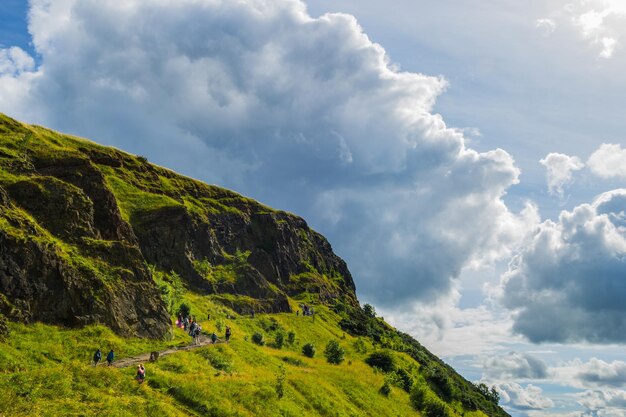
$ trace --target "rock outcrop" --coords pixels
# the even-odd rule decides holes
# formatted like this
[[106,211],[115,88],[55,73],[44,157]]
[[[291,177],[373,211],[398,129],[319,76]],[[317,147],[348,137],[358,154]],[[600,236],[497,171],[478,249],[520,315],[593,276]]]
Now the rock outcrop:
[[227,301],[236,310],[277,312],[290,310],[288,296],[306,292],[315,294],[323,301],[337,299],[357,305],[354,284],[344,261],[335,255],[326,239],[309,228],[303,218],[269,208],[228,190],[202,183],[148,163],[145,159],[83,140],[21,123],[0,115],[0,295],[5,301],[0,312],[9,318],[77,326],[93,323],[106,324],[121,334],[160,337],[167,335],[171,326],[170,317],[151,274],[151,267],[168,274],[176,274],[191,288],[204,293],[241,295],[247,302]]

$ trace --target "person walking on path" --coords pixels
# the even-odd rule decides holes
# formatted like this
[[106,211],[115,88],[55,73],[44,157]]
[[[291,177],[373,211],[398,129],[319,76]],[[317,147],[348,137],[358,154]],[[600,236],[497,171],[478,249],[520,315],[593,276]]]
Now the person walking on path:
[[143,364],[140,364],[137,369],[136,379],[140,384],[144,382],[145,378],[145,374],[146,372],[144,367]]
[[97,366],[100,361],[102,358],[102,354],[100,349],[97,349],[97,350],[94,354],[93,358],[94,366]]
[[226,342],[230,342],[229,341],[231,334],[231,330],[229,326],[226,326],[225,337]]
[[111,349],[107,355],[106,358],[106,360],[108,364],[108,366],[110,366],[114,360],[114,351]]
[[215,332],[214,331],[211,335],[211,338],[212,344],[215,344],[218,338]]

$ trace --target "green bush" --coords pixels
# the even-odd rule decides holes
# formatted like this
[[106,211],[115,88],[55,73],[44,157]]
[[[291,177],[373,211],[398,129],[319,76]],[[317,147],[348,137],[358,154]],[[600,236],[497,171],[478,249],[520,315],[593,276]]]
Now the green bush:
[[450,417],[450,414],[447,409],[445,405],[442,401],[435,399],[429,399],[426,403],[423,410],[426,417]]
[[285,356],[281,358],[282,361],[292,365],[295,366],[302,367],[306,367],[306,364],[301,360],[300,359],[287,356]]
[[295,343],[295,339],[296,335],[294,331],[289,331],[287,335],[287,342],[289,345],[293,345]]
[[335,364],[340,364],[344,359],[345,352],[343,348],[339,344],[336,340],[330,340],[326,346],[324,353],[328,363]]
[[423,408],[425,401],[426,393],[426,389],[420,385],[414,384],[411,390],[410,395],[410,401],[413,408],[419,411]]
[[398,368],[395,372],[397,375],[399,383],[400,388],[401,388],[407,392],[410,392],[414,382],[414,380],[411,374],[403,368]]
[[435,392],[442,398],[449,401],[453,398],[454,391],[454,387],[452,381],[449,377],[443,370],[438,367],[432,367],[427,373],[427,380],[430,385]]
[[284,338],[285,340],[284,334],[283,332],[279,332],[275,335],[274,346],[276,348],[281,349],[284,345]]
[[255,332],[252,336],[252,342],[260,346],[261,346],[265,345],[265,341],[263,336],[261,333],[257,332]]
[[189,317],[191,309],[187,304],[183,303],[179,306],[177,313],[177,314],[181,314],[183,318],[188,317]]
[[303,346],[302,351],[303,355],[308,356],[306,357],[312,358],[315,356],[316,352],[315,346],[311,343],[308,343]]
[[391,388],[390,384],[386,381],[385,381],[379,390],[379,393],[385,396],[386,398],[391,392]]
[[371,353],[364,361],[370,366],[378,368],[386,373],[394,371],[395,367],[393,355],[388,351],[384,350]]

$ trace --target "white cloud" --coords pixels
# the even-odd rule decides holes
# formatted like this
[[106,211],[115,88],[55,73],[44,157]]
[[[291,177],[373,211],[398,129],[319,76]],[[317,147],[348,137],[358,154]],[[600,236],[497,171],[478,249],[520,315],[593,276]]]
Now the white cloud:
[[540,163],[546,167],[546,176],[549,193],[563,197],[564,191],[564,187],[572,182],[574,170],[575,171],[581,170],[584,166],[580,158],[559,153],[549,153],[546,157],[540,160]]
[[554,20],[552,19],[546,18],[536,19],[536,27],[541,30],[545,37],[546,36],[551,35],[556,29],[556,24]]
[[[481,357],[485,355],[493,355],[502,349],[502,345],[507,343],[522,342],[522,338],[511,335],[512,322],[507,311],[503,311],[487,301],[475,307],[459,307],[461,295],[456,288],[448,297],[442,297],[434,304],[415,303],[411,306],[399,306],[399,308],[383,308],[378,310],[387,322],[415,336],[426,347],[441,357]],[[472,358],[472,366],[481,366],[479,361]]]
[[621,0],[577,0],[579,1],[569,3],[563,8],[563,12],[569,16],[574,25],[579,31],[582,38],[599,49],[598,57],[608,59],[613,57],[617,45],[626,33],[624,29],[626,21],[626,4]]
[[550,399],[543,396],[543,390],[539,387],[529,384],[525,387],[513,382],[496,385],[496,389],[499,393],[501,398],[501,403],[505,404],[510,407],[520,410],[542,410],[550,408],[554,406],[554,402]]
[[391,65],[383,48],[369,39],[351,15],[327,14],[315,19],[308,15],[304,4],[296,0],[164,0],[158,1],[32,0],[29,29],[42,65],[25,76],[0,79],[0,109],[7,113],[139,153],[184,173],[246,193],[275,206],[299,213],[328,236],[339,254],[347,258],[361,292],[376,302],[396,305],[417,299],[432,300],[449,292],[462,267],[487,263],[509,254],[538,216],[531,206],[519,215],[510,212],[502,200],[509,187],[518,182],[519,171],[510,155],[500,149],[479,153],[467,147],[461,130],[449,128],[440,115],[431,112],[435,101],[448,85],[444,79],[398,70]]
[[35,66],[35,61],[31,56],[19,47],[10,47],[12,48],[0,49],[0,77],[5,75],[14,76],[21,74],[23,72],[32,71]]
[[580,365],[577,370],[577,378],[578,378],[585,383],[603,387],[609,386],[618,387],[626,386],[626,362],[620,361],[614,361],[610,363],[604,361],[593,357],[589,362]]
[[626,297],[626,282],[623,278],[626,264],[626,188],[605,193],[596,198],[592,204],[583,204],[570,211],[562,211],[557,222],[547,220],[539,226],[533,238],[513,260],[502,279],[504,304],[516,312],[514,330],[524,335],[534,342],[554,341],[558,342],[587,341],[601,343],[626,341],[626,306],[623,301]]
[[622,149],[620,144],[608,144],[604,143],[588,158],[587,165],[594,174],[605,179],[615,178],[622,179],[626,178],[626,149]]
[[577,402],[591,412],[593,416],[604,417],[622,417],[626,416],[626,391],[614,390],[592,391],[590,390],[576,395]]
[[544,379],[548,377],[548,366],[540,359],[527,353],[515,352],[510,352],[500,355],[487,357],[483,361],[483,366],[484,372],[483,378],[491,381],[495,380]]

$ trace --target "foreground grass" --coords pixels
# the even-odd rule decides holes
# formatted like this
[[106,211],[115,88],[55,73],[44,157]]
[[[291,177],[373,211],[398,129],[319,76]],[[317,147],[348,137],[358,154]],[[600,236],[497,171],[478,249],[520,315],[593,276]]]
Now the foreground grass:
[[[225,325],[229,325],[233,331],[231,342],[173,354],[147,365],[147,382],[140,385],[133,379],[135,368],[118,369],[92,366],[90,362],[95,349],[100,348],[104,355],[111,347],[119,358],[188,343],[190,338],[179,329],[174,329],[172,341],[119,338],[104,326],[91,326],[78,330],[66,329],[40,324],[27,325],[11,324],[10,336],[0,344],[0,416],[181,416],[362,416],[373,415],[398,416],[421,415],[411,407],[408,394],[395,386],[387,397],[378,391],[385,381],[385,375],[365,364],[364,359],[374,348],[368,340],[358,340],[343,333],[337,324],[339,316],[322,306],[316,306],[316,318],[285,314],[241,316],[213,301],[213,297],[187,293],[184,298],[207,331],[216,331],[221,337]],[[338,340],[346,352],[346,360],[340,365],[327,364],[321,352],[330,339]],[[276,333],[295,332],[295,341],[280,348],[272,346]],[[301,346],[309,341],[315,345],[318,353],[314,358],[303,357]],[[254,332],[261,332],[268,342],[264,347],[252,344],[251,337]],[[402,354],[396,353],[398,363],[415,363]],[[285,376],[282,384],[283,396],[279,398],[277,386],[282,372]],[[212,320],[205,320],[210,312]],[[475,412],[474,417],[485,416]]]

